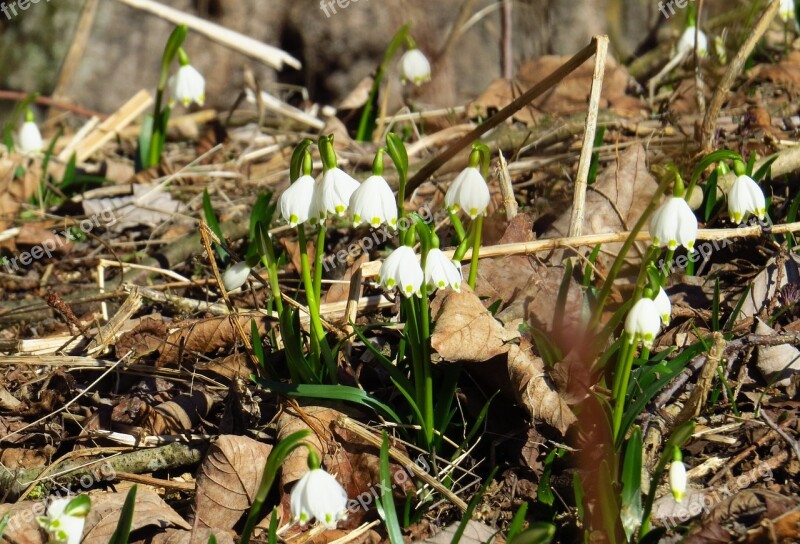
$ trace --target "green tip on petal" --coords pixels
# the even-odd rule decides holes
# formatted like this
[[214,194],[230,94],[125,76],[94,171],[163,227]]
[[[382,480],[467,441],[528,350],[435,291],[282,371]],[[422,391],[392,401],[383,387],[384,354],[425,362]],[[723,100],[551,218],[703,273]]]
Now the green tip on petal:
[[345,207],[342,205],[339,205],[335,206],[335,213],[338,214],[343,214],[345,210]]
[[382,220],[378,217],[373,217],[371,221],[372,226],[376,227],[380,225],[381,221]]
[[668,249],[673,250],[677,249],[678,245],[676,240],[670,240],[667,245]]

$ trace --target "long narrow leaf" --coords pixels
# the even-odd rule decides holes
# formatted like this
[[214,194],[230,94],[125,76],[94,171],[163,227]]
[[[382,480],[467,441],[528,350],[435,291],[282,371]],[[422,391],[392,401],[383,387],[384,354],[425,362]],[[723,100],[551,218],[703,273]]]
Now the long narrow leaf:
[[486,491],[489,485],[493,480],[496,473],[499,467],[495,466],[492,469],[489,475],[477,493],[471,499],[466,510],[463,515],[461,520],[451,540],[451,544],[458,544],[469,522],[472,518],[473,513]]
[[109,544],[127,544],[129,540],[132,525],[135,506],[137,490],[137,485],[133,485],[130,489],[125,499],[123,507],[121,511],[117,526],[109,541]]
[[379,512],[384,521],[391,544],[403,544],[404,542],[402,533],[394,501],[393,492],[394,484],[392,483],[388,452],[389,448],[388,434],[383,430],[382,437],[382,443],[380,453],[380,466],[381,496],[378,502]]

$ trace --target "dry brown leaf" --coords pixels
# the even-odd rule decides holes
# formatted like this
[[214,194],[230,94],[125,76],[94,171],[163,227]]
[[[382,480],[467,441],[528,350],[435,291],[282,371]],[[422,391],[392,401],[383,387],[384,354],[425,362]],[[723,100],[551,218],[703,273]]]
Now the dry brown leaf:
[[[782,386],[788,386],[791,381],[791,376],[800,372],[800,350],[789,344],[782,344],[773,346],[758,346],[756,364],[767,382]],[[761,320],[757,319],[755,333],[759,335],[774,335],[778,333]]]
[[192,531],[188,531],[176,529],[168,529],[168,530],[155,536],[151,539],[146,540],[147,544],[207,544],[211,535],[215,536],[217,544],[234,544],[234,537],[229,533],[221,530],[203,529],[197,529]]
[[[16,218],[22,204],[28,201],[37,191],[41,177],[41,164],[37,161],[25,162],[24,158],[18,155],[12,155],[12,158],[0,158],[0,232],[5,230],[11,226]],[[19,179],[14,178],[17,168],[25,164],[25,174]]]
[[[620,232],[629,230],[639,220],[652,198],[658,186],[657,180],[648,172],[646,151],[642,145],[637,144],[620,153],[618,162],[602,172],[586,194],[585,217],[582,228],[582,235]],[[541,238],[554,238],[567,236],[572,210],[570,206]],[[604,244],[597,261],[601,269],[607,270],[620,250],[622,243]],[[628,253],[629,264],[638,267],[645,248],[644,243],[638,243],[639,250],[633,249]],[[564,251],[554,251],[549,261],[554,264],[561,264]]]
[[44,544],[47,540],[44,532],[40,529],[38,524],[35,519],[35,516],[45,514],[45,503],[41,501],[37,502],[31,501],[25,501],[15,504],[0,504],[0,518],[9,515],[9,521],[5,531],[0,539],[2,543],[10,542],[16,544]]
[[[92,505],[85,524],[83,544],[104,544],[108,543],[118,524],[123,504],[126,498],[127,493],[98,493],[91,496]],[[132,531],[151,526],[164,529],[168,527],[181,528],[187,530],[191,529],[190,525],[184,520],[150,488],[139,486],[137,491],[132,526]]]
[[751,78],[765,80],[782,85],[796,88],[800,87],[800,52],[793,51],[788,54],[786,58],[776,62],[760,64],[752,68],[749,72]]
[[223,435],[211,445],[198,471],[197,478],[197,488],[193,510],[195,514],[194,529],[232,529],[244,512],[248,510],[255,496],[268,457],[273,447],[243,436]]
[[[480,544],[491,541],[498,534],[498,530],[476,520],[469,520],[463,533],[460,542],[467,544]],[[453,540],[460,523],[455,523],[446,527],[435,535],[424,540],[424,544],[450,544]]]
[[575,416],[567,404],[555,389],[545,372],[544,363],[541,358],[532,355],[529,349],[511,345],[508,354],[508,369],[511,382],[515,385],[518,395],[518,399],[526,409],[533,420],[542,420],[559,430],[562,434],[566,433],[567,428],[576,421]]
[[447,361],[482,362],[509,351],[508,342],[519,335],[507,331],[483,305],[479,298],[465,287],[461,292],[446,290],[439,290],[431,306],[432,317],[435,323],[430,345]]
[[[324,297],[324,304],[344,301],[348,299],[350,288],[349,283],[336,283],[331,285]],[[365,252],[355,259],[347,268],[344,275],[341,279],[344,281],[349,282],[356,271],[360,268],[362,264],[369,261],[369,255]]]
[[[787,258],[775,259],[770,259],[767,264],[756,276],[751,282],[749,291],[736,320],[741,321],[758,315],[767,309],[771,301],[776,297],[779,290],[788,283],[800,284],[800,257],[791,253]],[[729,303],[734,307],[737,303],[740,295],[736,294]]]

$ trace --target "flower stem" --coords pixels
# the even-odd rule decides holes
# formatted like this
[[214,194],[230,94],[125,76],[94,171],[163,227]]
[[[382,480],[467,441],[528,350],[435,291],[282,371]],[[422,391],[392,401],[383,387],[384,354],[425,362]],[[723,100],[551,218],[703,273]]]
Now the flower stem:
[[474,290],[477,276],[479,256],[482,234],[484,216],[481,214],[474,220],[473,244],[468,282],[469,286]]
[[315,252],[314,273],[314,291],[315,297],[319,304],[321,300],[321,290],[322,272],[323,268],[322,263],[324,253],[326,230],[324,223],[321,223],[318,234]]
[[629,342],[628,332],[623,337],[626,348],[621,357],[622,365],[618,366],[615,378],[615,385],[612,394],[614,403],[613,416],[613,435],[615,443],[618,442],[623,413],[626,404],[627,390],[636,349],[635,345]]
[[[320,345],[325,342],[325,334],[321,323],[319,311],[319,306],[315,297],[314,284],[311,276],[310,265],[307,252],[307,243],[303,225],[299,225],[297,228],[300,251],[302,274],[306,294],[306,298],[309,311],[311,327],[311,357],[318,368],[320,349]],[[314,369],[318,372],[319,368]]]
[[278,274],[277,265],[272,242],[267,234],[266,250],[267,248],[267,255],[262,257],[262,261],[268,271],[268,279],[272,293],[274,303],[278,314],[281,314],[283,310],[280,287],[278,280]]

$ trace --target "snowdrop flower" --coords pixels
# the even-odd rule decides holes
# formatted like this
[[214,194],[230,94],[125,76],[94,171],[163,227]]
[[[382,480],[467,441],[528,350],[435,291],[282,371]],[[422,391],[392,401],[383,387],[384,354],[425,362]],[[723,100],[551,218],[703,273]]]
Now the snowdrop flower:
[[358,182],[339,168],[331,168],[325,172],[321,181],[315,188],[313,196],[311,209],[313,217],[323,220],[329,215],[336,215],[343,216],[347,210],[352,195],[359,186]]
[[390,290],[397,286],[406,298],[414,294],[421,296],[420,290],[424,277],[423,271],[415,254],[412,248],[405,246],[401,246],[395,250],[385,259],[380,268],[378,278],[380,284]]
[[671,317],[671,303],[667,294],[663,288],[659,288],[659,291],[654,300],[659,312],[661,320],[664,326],[669,324]]
[[696,218],[690,207],[683,198],[672,196],[653,213],[650,221],[649,232],[655,246],[665,246],[674,251],[679,245],[686,247],[689,251],[693,251],[698,227]]
[[642,298],[636,302],[627,315],[624,328],[630,337],[629,343],[633,343],[641,340],[646,348],[651,347],[655,336],[659,333],[661,325],[661,318],[659,309],[655,302],[648,298]]
[[25,121],[21,126],[17,135],[17,146],[19,153],[26,154],[37,152],[42,150],[44,146],[43,139],[39,129],[35,122],[32,111],[30,109],[26,111]]
[[[677,45],[677,54],[680,55],[688,53],[693,53],[695,48],[695,35],[696,27],[690,26],[685,29]],[[708,40],[706,35],[701,29],[698,33],[698,40],[699,44],[697,49],[699,56],[704,57],[707,55],[708,47]]]
[[486,182],[477,167],[470,166],[466,168],[457,176],[448,189],[445,196],[445,204],[451,211],[456,212],[461,208],[473,219],[480,215],[485,213],[490,201],[490,193]]
[[77,498],[59,498],[52,500],[48,507],[46,516],[37,517],[38,524],[52,536],[51,542],[56,542],[60,544],[80,544],[86,517],[90,507],[90,501],[88,495],[82,495]]
[[295,485],[290,494],[290,504],[293,520],[304,525],[314,518],[321,522],[329,529],[334,529],[338,521],[346,518],[348,497],[344,489],[332,475],[319,467],[308,471]]
[[781,19],[785,22],[787,22],[795,17],[795,4],[794,0],[780,0],[779,15]]
[[307,222],[311,216],[311,211],[313,195],[317,184],[314,178],[309,175],[303,175],[288,187],[280,197],[278,207],[282,218],[292,227]]
[[431,79],[431,67],[429,62],[425,55],[417,48],[413,48],[406,51],[400,60],[400,73],[402,82],[411,81],[417,86]]
[[737,223],[741,223],[749,212],[760,219],[764,219],[766,212],[766,204],[764,195],[758,184],[750,177],[746,175],[739,175],[734,182],[728,194],[728,208],[729,214],[732,220]]
[[672,494],[676,502],[680,502],[685,498],[687,485],[687,471],[681,459],[674,459],[671,464],[669,472],[669,482]]
[[171,98],[171,102],[176,100],[182,103],[184,107],[188,107],[192,102],[196,102],[199,106],[203,106],[205,97],[205,81],[202,75],[194,67],[190,65],[188,57],[182,49],[179,49],[179,57],[180,67],[177,73],[170,77],[169,82],[169,86]]
[[243,286],[249,276],[251,269],[247,264],[246,261],[242,261],[235,264],[225,271],[222,278],[223,284],[226,290],[230,292]]
[[462,279],[462,275],[460,267],[451,260],[447,258],[439,248],[434,248],[429,250],[426,260],[424,272],[425,282],[431,291],[444,288],[448,286],[459,292]]
[[373,175],[360,184],[352,194],[349,201],[349,209],[356,227],[365,221],[375,228],[383,224],[396,229],[397,223],[397,207],[392,190],[383,176]]

